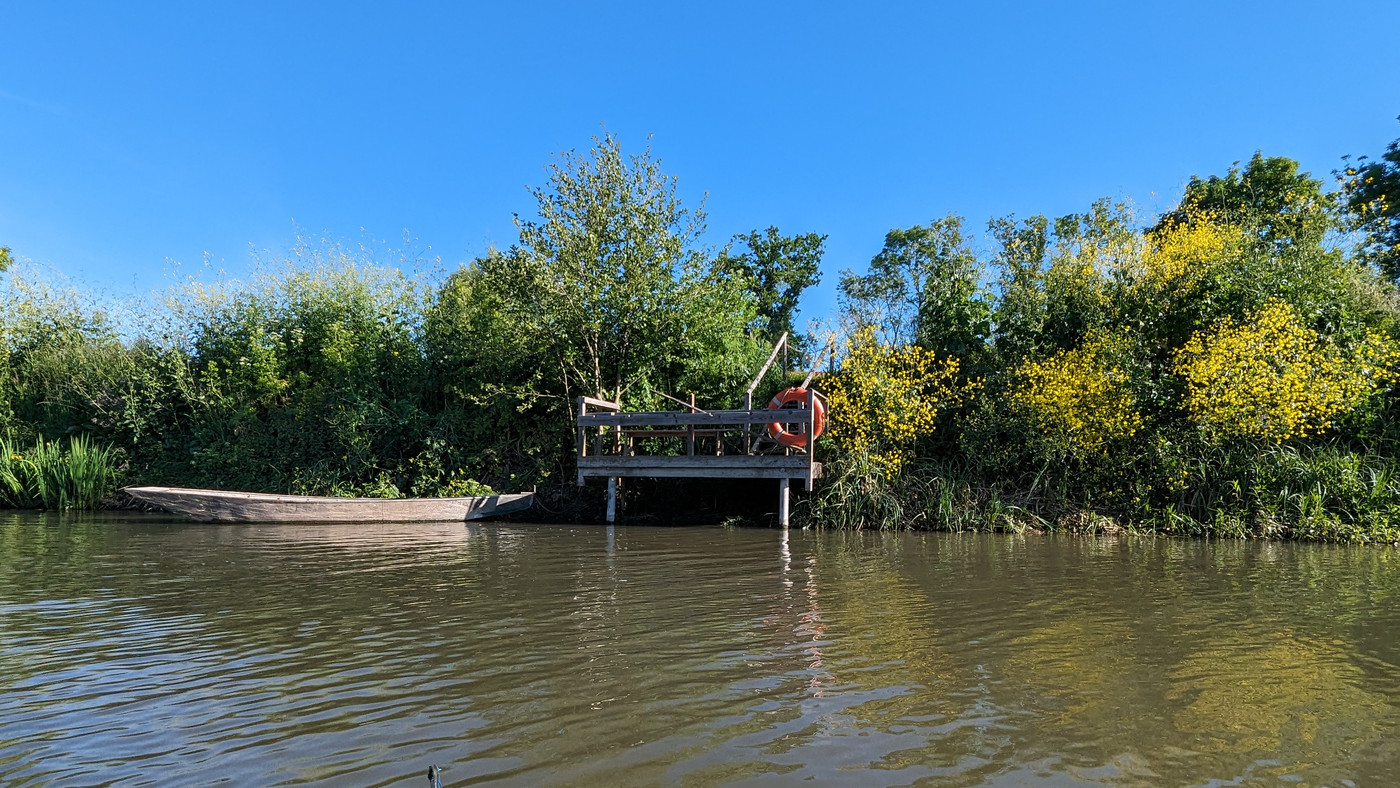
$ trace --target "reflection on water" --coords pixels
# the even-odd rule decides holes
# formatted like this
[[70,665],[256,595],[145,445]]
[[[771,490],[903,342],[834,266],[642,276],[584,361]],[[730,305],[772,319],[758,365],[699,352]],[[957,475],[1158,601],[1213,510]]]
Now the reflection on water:
[[233,784],[418,785],[429,763],[442,765],[445,785],[849,784],[854,785],[1386,785],[1399,783],[1400,559],[1388,549],[1257,543],[932,534],[821,534],[756,530],[464,525],[219,527],[114,517],[72,520],[0,514],[0,785]]

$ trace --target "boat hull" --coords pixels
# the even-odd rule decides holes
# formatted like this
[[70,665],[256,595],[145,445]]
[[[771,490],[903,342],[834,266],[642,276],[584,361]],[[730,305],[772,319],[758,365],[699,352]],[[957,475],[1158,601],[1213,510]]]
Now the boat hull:
[[205,522],[292,523],[421,522],[469,521],[526,509],[532,505],[533,493],[454,498],[422,498],[388,499],[320,497],[162,487],[127,487],[122,490],[138,500],[167,511]]

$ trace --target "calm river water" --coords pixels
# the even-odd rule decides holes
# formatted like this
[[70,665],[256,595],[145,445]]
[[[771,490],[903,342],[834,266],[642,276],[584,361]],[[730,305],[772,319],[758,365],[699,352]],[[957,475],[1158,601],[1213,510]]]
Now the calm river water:
[[1163,539],[934,534],[826,533],[688,528],[521,526],[203,526],[130,518],[62,520],[0,513],[0,785],[426,785],[426,768],[438,764],[446,785],[1028,785],[1400,785],[1400,556],[1390,549]]

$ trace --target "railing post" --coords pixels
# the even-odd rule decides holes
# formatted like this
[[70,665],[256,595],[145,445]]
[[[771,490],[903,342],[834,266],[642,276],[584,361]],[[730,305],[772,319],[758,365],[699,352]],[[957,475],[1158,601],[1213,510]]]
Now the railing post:
[[[577,459],[581,459],[585,456],[586,448],[586,442],[585,429],[582,424],[581,419],[586,413],[586,404],[584,396],[578,397],[577,416],[579,420],[576,424]],[[585,482],[582,470],[576,460],[577,477],[576,482],[578,486],[584,486]]]
[[[743,447],[745,455],[751,454],[752,430],[752,423],[746,423],[744,426],[744,432]],[[745,402],[745,410],[752,413],[752,391],[746,393]]]
[[806,426],[806,444],[807,464],[806,491],[811,492],[814,480],[814,464],[816,413],[815,406],[816,402],[814,389],[808,388],[807,395],[808,422]]
[[[687,425],[687,456],[695,456],[695,428],[693,422]],[[689,396],[689,411],[692,415],[696,413],[696,400],[695,396],[692,392]]]

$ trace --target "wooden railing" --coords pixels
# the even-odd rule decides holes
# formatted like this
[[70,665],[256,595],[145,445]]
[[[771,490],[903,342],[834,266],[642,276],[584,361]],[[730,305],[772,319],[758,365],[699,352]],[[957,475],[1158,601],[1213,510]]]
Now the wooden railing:
[[[589,476],[608,479],[607,522],[615,521],[618,481],[626,477],[685,477],[766,478],[779,480],[779,521],[785,528],[789,521],[789,480],[803,478],[809,491],[823,468],[816,460],[813,416],[820,394],[808,387],[827,351],[834,351],[834,338],[829,339],[800,388],[807,390],[807,396],[795,409],[753,408],[753,395],[782,350],[787,347],[788,337],[784,332],[746,392],[744,410],[701,410],[692,394],[688,403],[666,394],[661,395],[687,408],[679,411],[622,412],[620,404],[592,397],[578,397],[576,422],[577,482],[581,486]],[[781,424],[785,433],[800,436],[799,440],[776,441],[774,423]]]
[[[811,428],[814,399],[818,396],[813,391],[804,407],[780,410],[774,409],[622,412],[618,404],[584,396],[578,399],[577,436],[578,483],[582,484],[585,477],[621,477],[636,476],[804,479],[808,486],[820,475]],[[806,437],[798,446],[788,446],[771,439],[769,425],[776,422],[785,425],[786,431]]]

